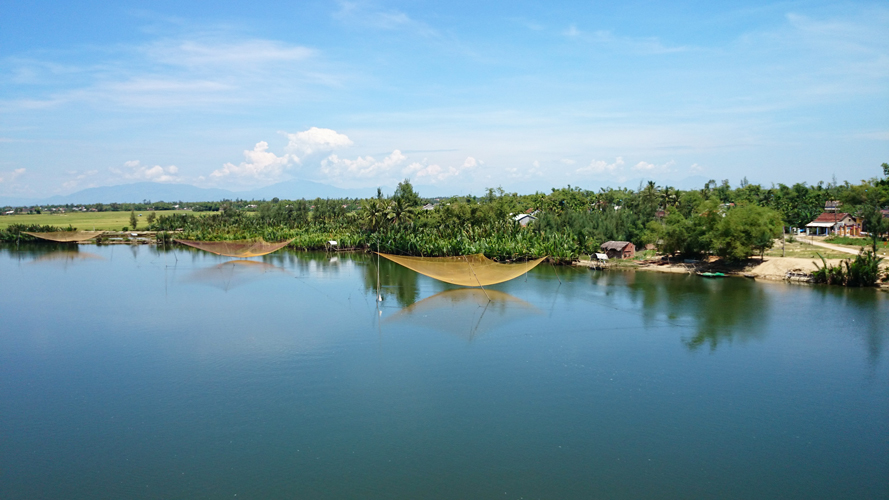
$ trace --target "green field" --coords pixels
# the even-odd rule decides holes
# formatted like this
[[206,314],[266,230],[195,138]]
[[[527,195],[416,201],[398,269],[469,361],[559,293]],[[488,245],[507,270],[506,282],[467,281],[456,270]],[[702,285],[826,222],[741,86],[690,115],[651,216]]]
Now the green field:
[[[49,225],[63,227],[70,225],[80,230],[119,230],[130,225],[129,218],[131,212],[119,211],[117,212],[71,212],[59,215],[43,214],[0,216],[0,230],[5,229],[12,224],[26,224]],[[137,229],[146,229],[149,211],[136,212],[138,223]],[[173,214],[178,211],[154,211],[159,216]],[[197,215],[209,214],[213,212],[198,212]],[[193,212],[179,211],[180,214],[186,213],[193,214]],[[138,217],[141,212],[142,217]]]

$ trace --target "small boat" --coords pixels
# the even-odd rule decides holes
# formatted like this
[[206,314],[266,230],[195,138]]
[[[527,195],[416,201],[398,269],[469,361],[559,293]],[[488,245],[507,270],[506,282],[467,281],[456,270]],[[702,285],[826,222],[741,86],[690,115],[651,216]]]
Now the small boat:
[[726,277],[726,274],[719,272],[698,272],[697,274],[700,276],[707,278],[721,278]]

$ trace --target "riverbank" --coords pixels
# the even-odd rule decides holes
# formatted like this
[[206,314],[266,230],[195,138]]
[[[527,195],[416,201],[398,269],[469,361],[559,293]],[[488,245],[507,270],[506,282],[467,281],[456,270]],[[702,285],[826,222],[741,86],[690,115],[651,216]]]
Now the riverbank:
[[[729,276],[740,277],[768,281],[785,281],[808,282],[813,272],[823,265],[818,259],[791,257],[766,257],[762,259],[751,259],[740,265],[727,265],[720,259],[715,259],[687,262],[658,260],[636,261],[611,261],[604,264],[598,261],[582,260],[575,263],[576,266],[607,270],[626,270],[681,274],[694,274],[702,272],[721,272]],[[829,265],[839,266],[844,259],[825,259]],[[889,269],[889,262],[885,261],[880,265],[884,271]],[[889,283],[880,283],[880,289],[889,290]]]

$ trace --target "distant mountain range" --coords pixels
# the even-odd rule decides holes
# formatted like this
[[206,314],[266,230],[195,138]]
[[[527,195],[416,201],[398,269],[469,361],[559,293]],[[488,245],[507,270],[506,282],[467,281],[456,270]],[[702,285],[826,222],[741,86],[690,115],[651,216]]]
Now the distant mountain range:
[[[224,199],[268,200],[276,197],[282,199],[351,198],[368,198],[376,195],[376,188],[345,189],[306,180],[292,180],[248,191],[234,191],[212,188],[201,188],[186,184],[166,184],[146,182],[90,188],[66,195],[58,195],[46,198],[20,198],[0,196],[0,206],[21,206],[105,203],[136,203],[144,200],[174,202],[220,201]],[[672,182],[659,182],[660,185],[671,185],[680,189],[700,189],[708,179],[706,177],[694,176]],[[585,182],[583,188],[595,190],[601,187],[624,187],[635,189],[646,181],[645,179],[632,179],[623,183]],[[520,193],[529,194],[538,191],[549,192],[549,187],[530,183],[526,185],[514,186]],[[424,196],[430,196],[434,193],[427,193],[428,186],[421,187]],[[390,187],[384,187],[382,191],[390,193],[394,190]]]
[[230,190],[211,188],[202,188],[186,184],[166,184],[147,182],[89,188],[66,195],[58,195],[46,198],[30,198],[0,197],[0,206],[18,206],[108,203],[136,203],[144,200],[174,202],[220,201],[226,199],[269,200],[276,197],[283,199],[348,198],[366,198],[376,194],[376,188],[352,189],[345,189],[305,180],[292,180],[253,190],[235,192]]

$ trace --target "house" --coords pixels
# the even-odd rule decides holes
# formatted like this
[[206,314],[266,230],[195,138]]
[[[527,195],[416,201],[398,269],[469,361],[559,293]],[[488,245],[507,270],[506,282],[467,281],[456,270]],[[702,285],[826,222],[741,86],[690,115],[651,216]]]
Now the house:
[[826,235],[830,234],[846,236],[860,236],[861,226],[850,214],[834,212],[830,213],[824,212],[811,222],[806,225],[806,235]]
[[537,220],[537,218],[530,214],[523,213],[515,216],[513,218],[514,221],[519,223],[522,227],[526,227],[530,223]]
[[431,203],[426,203],[422,208],[422,210],[432,210],[434,209],[434,205]]
[[616,258],[619,259],[633,258],[635,255],[635,247],[633,243],[625,241],[609,241],[600,245],[600,247],[610,259]]

